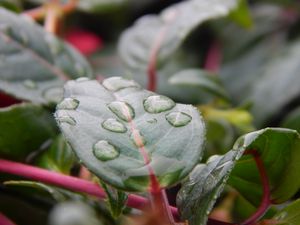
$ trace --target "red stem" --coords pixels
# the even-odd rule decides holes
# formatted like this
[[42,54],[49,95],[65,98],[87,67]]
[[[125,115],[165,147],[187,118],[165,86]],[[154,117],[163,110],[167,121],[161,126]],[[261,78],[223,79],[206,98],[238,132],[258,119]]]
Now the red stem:
[[[95,183],[74,177],[69,176],[50,171],[32,166],[16,162],[13,162],[8,160],[0,159],[0,172],[11,174],[24,177],[33,180],[49,184],[54,185],[74,191],[84,193],[104,199],[106,195],[103,189]],[[129,194],[127,204],[127,206],[134,208],[144,210],[145,206],[149,204],[148,200],[140,196],[132,194]],[[208,224],[211,225],[233,225],[233,224],[215,220],[213,219],[209,219]],[[170,206],[169,205],[169,209],[173,215],[176,220],[179,220],[178,208]]]
[[208,70],[208,71],[217,73],[219,72],[222,58],[221,47],[220,43],[218,41],[214,41],[211,45],[208,51],[204,65],[204,69]]
[[5,216],[5,215],[0,212],[0,224],[3,225],[17,225],[15,223]]
[[259,171],[260,176],[262,185],[263,185],[263,194],[262,198],[261,203],[256,212],[243,222],[242,221],[241,225],[251,225],[255,223],[261,216],[263,216],[268,209],[271,203],[271,198],[270,187],[267,174],[262,161],[258,152],[259,151],[253,150],[248,150],[243,154],[249,154],[253,156],[256,164]]

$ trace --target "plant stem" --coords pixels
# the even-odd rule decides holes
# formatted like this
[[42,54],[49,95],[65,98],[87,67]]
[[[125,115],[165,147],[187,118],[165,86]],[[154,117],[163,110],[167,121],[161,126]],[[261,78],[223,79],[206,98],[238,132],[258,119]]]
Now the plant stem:
[[[40,182],[46,183],[68,189],[76,192],[80,192],[84,193],[104,199],[106,195],[103,189],[95,183],[77,178],[61,174],[43,169],[28,165],[16,162],[13,162],[8,160],[0,159],[0,172],[11,174],[23,177]],[[128,207],[139,209],[144,209],[147,204],[149,204],[148,200],[140,196],[132,194],[129,194],[127,204]],[[210,218],[207,225],[233,225],[233,224],[215,220]],[[169,206],[169,210],[170,210],[175,219],[179,219],[178,210],[176,207]]]
[[44,26],[46,31],[47,31],[54,34],[58,34],[62,18],[63,18],[63,12],[60,5],[58,1],[54,0],[53,0],[48,3],[47,8],[46,16],[45,20],[45,24]]
[[204,65],[204,69],[205,69],[211,72],[218,73],[220,69],[221,61],[222,57],[221,50],[221,46],[219,42],[214,40],[210,47],[208,51]]
[[243,222],[242,221],[241,225],[251,225],[255,223],[261,216],[263,216],[268,209],[271,203],[271,200],[270,187],[267,174],[262,161],[260,157],[260,155],[257,150],[248,150],[243,154],[249,154],[253,156],[259,172],[261,178],[261,182],[263,186],[263,194],[262,198],[261,203],[256,212]]
[[0,224],[3,225],[17,225],[15,223],[5,216],[5,215],[0,212]]
[[40,6],[40,7],[26,11],[21,14],[31,17],[34,20],[40,20],[44,18],[46,14],[47,11],[45,6]]

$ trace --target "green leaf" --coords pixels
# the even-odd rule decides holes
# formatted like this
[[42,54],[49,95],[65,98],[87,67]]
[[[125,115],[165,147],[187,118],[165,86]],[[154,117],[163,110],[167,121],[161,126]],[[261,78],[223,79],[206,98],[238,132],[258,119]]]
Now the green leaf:
[[82,76],[92,76],[92,72],[90,67],[80,54],[74,49],[51,34],[47,32],[41,27],[25,17],[14,14],[4,9],[0,9],[0,49],[1,53],[0,62],[0,68],[1,72],[0,79],[0,90],[1,90],[17,98],[43,104],[56,103],[62,99],[62,86],[67,79],[73,79]]
[[60,135],[56,137],[56,138],[49,149],[43,152],[36,160],[36,164],[41,167],[50,170],[66,174],[70,174],[71,170],[74,165],[76,161],[75,155],[74,154],[70,147],[66,142],[64,138]]
[[205,131],[204,124],[196,108],[190,105],[177,104],[167,97],[158,95],[140,88],[138,84],[131,80],[127,80],[119,77],[113,77],[103,81],[102,85],[96,81],[69,81],[65,87],[65,99],[57,107],[56,118],[64,135],[84,165],[105,182],[117,188],[129,191],[145,191],[151,187],[149,174],[159,182],[161,188],[168,187],[177,183],[185,177],[193,168],[199,160],[202,152]]
[[[277,203],[282,203],[290,198],[299,190],[300,184],[299,174],[300,166],[300,143],[299,134],[294,130],[279,128],[268,128],[250,133],[249,133],[239,138],[234,145],[234,149],[257,150],[264,164],[264,167],[268,176],[271,192],[272,202]],[[262,187],[259,174],[254,160],[251,155],[244,155],[237,163],[230,176],[228,183],[236,189],[249,201],[256,206],[260,203],[262,196]]]
[[291,129],[298,130],[296,131],[300,132],[300,107],[298,107],[289,113],[287,115],[281,124],[282,127],[285,127]]
[[223,189],[230,173],[234,167],[235,164],[245,150],[240,148],[236,150],[232,150],[222,156],[215,155],[210,158],[207,162],[207,164],[198,164],[189,176],[189,179],[182,184],[182,187],[177,196],[177,204],[182,220],[188,220],[189,225],[205,225],[207,221],[208,216],[213,206]]
[[247,0],[239,0],[237,8],[230,13],[229,16],[231,19],[240,25],[246,28],[252,28],[253,26],[253,21],[251,15],[251,14]]
[[19,0],[0,0],[0,6],[12,11],[17,12],[21,12],[21,4]]
[[105,184],[105,183],[100,181],[101,185],[105,191],[107,196],[107,201],[110,211],[111,214],[113,218],[118,218],[122,213],[126,205],[125,206],[128,196],[125,192],[118,190],[110,186]]
[[291,203],[287,206],[281,210],[274,216],[272,220],[276,220],[274,222],[274,224],[279,225],[299,225],[300,217],[300,199],[297,200]]
[[173,85],[180,86],[196,87],[200,89],[202,89],[213,95],[221,98],[227,101],[229,101],[229,97],[217,76],[216,75],[204,70],[198,69],[185,69],[175,74],[169,79],[169,83]]
[[14,105],[10,107],[0,109],[0,155],[1,157],[19,160],[23,160],[30,153],[39,149],[43,143],[50,139],[54,138],[57,134],[57,130],[55,122],[53,117],[50,112],[47,111],[40,106],[35,105],[27,103],[23,103],[25,104]]
[[232,0],[213,0],[209,1],[203,0],[189,0],[171,6],[162,11],[158,16],[152,15],[142,17],[130,28],[124,32],[119,43],[119,53],[122,59],[130,69],[144,67],[149,63],[152,50],[156,44],[158,38],[159,36],[161,41],[158,56],[158,62],[160,63],[170,58],[194,29],[202,23],[210,19],[226,16],[230,11],[236,7],[238,1]]

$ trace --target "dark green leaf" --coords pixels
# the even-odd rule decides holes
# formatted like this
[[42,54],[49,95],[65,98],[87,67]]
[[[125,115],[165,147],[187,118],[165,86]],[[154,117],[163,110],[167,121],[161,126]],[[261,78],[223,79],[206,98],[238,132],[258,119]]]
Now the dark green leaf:
[[[238,139],[234,146],[234,149],[257,150],[264,164],[264,167],[267,173],[271,191],[272,199],[274,203],[280,203],[285,201],[292,197],[298,190],[300,186],[299,172],[300,168],[300,143],[299,134],[293,130],[281,128],[267,128],[262,130],[256,131],[245,135]],[[262,196],[262,187],[259,174],[254,160],[251,155],[245,155],[238,161],[229,178],[229,184],[239,191],[246,199],[256,206],[260,203]]]
[[36,163],[39,166],[46,169],[66,174],[70,174],[70,172],[76,160],[75,156],[70,147],[61,135],[59,135],[54,141],[49,149],[44,152],[37,158]]
[[278,212],[273,218],[275,220],[274,223],[274,224],[279,225],[299,225],[300,217],[300,199],[297,200],[291,203],[287,206]]
[[55,122],[53,116],[47,111],[41,107],[27,103],[25,104],[16,105],[6,108],[0,109],[0,153],[1,157],[9,158],[13,159],[22,160],[29,154],[34,151],[39,149],[42,144],[48,140],[53,138],[57,135],[57,130]]
[[296,131],[300,132],[300,107],[295,108],[293,111],[288,114],[287,115],[281,125],[283,127],[285,127],[291,129],[298,130]]
[[1,74],[0,77],[0,90],[5,92],[18,98],[44,104],[51,103],[57,103],[62,97],[62,87],[64,82],[69,78],[73,79],[82,76],[92,76],[91,68],[79,53],[65,43],[58,39],[30,20],[12,13],[4,9],[0,9],[0,52],[1,50],[0,65]]
[[103,182],[101,182],[101,185],[105,191],[107,196],[107,201],[111,214],[113,218],[118,218],[122,213],[126,205],[125,206],[128,196],[125,192],[118,190],[108,185],[107,185]]
[[202,89],[213,95],[229,101],[229,97],[217,76],[216,75],[204,70],[198,69],[186,69],[184,70],[179,72],[175,74],[169,79],[169,83],[176,86],[181,86],[196,87],[200,89]]
[[176,184],[188,174],[199,160],[202,152],[205,131],[203,122],[196,108],[190,105],[176,104],[170,99],[142,89],[134,81],[123,79],[119,77],[113,77],[103,81],[102,85],[96,81],[69,81],[65,87],[65,99],[57,106],[56,118],[67,140],[85,165],[102,180],[115,187],[129,191],[143,191],[148,190],[150,183],[149,174],[153,174],[160,184],[161,188]]
[[9,10],[16,12],[20,12],[21,10],[21,4],[19,0],[0,0],[0,7],[3,7]]
[[230,173],[234,167],[235,163],[240,157],[243,153],[244,149],[232,150],[222,156],[213,156],[208,160],[207,164],[201,164],[197,165],[190,175],[188,180],[183,183],[182,187],[177,196],[177,205],[179,209],[181,216],[183,220],[188,220],[189,225],[205,225],[207,221],[208,216],[215,202],[219,196],[223,189]]

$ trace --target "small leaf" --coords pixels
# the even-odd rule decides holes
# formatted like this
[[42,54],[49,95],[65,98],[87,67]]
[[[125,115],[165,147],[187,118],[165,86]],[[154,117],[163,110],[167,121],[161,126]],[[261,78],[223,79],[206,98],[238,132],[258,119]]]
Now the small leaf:
[[107,201],[111,214],[113,218],[117,218],[121,215],[123,211],[126,206],[126,203],[128,196],[125,192],[118,190],[110,186],[105,184],[105,183],[100,181],[101,185],[105,191],[107,196]]
[[282,209],[273,217],[272,222],[274,219],[274,224],[279,225],[299,225],[300,217],[300,199],[299,199],[295,201],[286,206],[286,207]]
[[204,90],[211,94],[221,98],[227,101],[229,101],[229,97],[217,76],[214,74],[210,73],[210,72],[199,69],[186,69],[184,70],[179,72],[173,75],[169,80],[170,84],[178,86],[181,86],[196,87]]
[[[196,108],[190,105],[177,104],[167,97],[163,96],[141,89],[138,84],[131,80],[127,80],[119,77],[113,77],[103,81],[102,85],[96,81],[69,81],[65,87],[65,99],[57,108],[55,115],[61,129],[67,140],[84,165],[105,182],[114,187],[129,191],[144,191],[154,184],[150,182],[150,175],[158,181],[161,188],[168,187],[177,183],[189,173],[201,158],[205,131],[204,124]],[[78,106],[73,109],[61,107],[71,99],[78,101]]]
[[60,135],[56,137],[56,138],[49,149],[45,151],[37,158],[36,163],[39,166],[46,169],[66,174],[70,174],[72,168],[76,161],[75,155],[74,154],[70,147],[61,135]]
[[243,153],[244,149],[238,149],[236,150],[232,150],[222,156],[215,155],[210,158],[206,164],[201,164],[197,165],[190,175],[188,180],[183,183],[182,187],[177,196],[177,204],[179,208],[180,213],[183,220],[188,220],[190,225],[205,225],[207,221],[208,216],[215,202],[219,196],[223,189],[230,173],[234,166],[236,162],[240,157]]
[[[255,150],[259,153],[267,173],[270,185],[272,200],[275,203],[282,203],[290,198],[299,190],[300,184],[299,174],[300,166],[300,143],[299,134],[293,130],[281,128],[267,128],[262,130],[256,131],[245,135],[238,139],[234,146],[234,149]],[[259,174],[256,166],[253,157],[249,155],[244,155],[237,163],[230,176],[228,183],[236,189],[249,201],[256,206],[260,203],[262,196],[262,187]]]
[[0,62],[0,68],[1,72],[0,79],[0,90],[21,99],[43,104],[56,103],[62,99],[62,87],[64,82],[69,79],[84,76],[92,76],[91,68],[79,53],[67,44],[61,41],[51,34],[47,32],[41,27],[23,16],[16,15],[4,9],[0,9],[0,49],[1,53]]
[[19,160],[24,160],[25,157],[32,152],[38,150],[43,143],[57,135],[57,130],[55,122],[53,117],[50,112],[47,111],[40,106],[35,105],[27,103],[24,103],[5,108],[0,109],[0,153],[1,157]]

